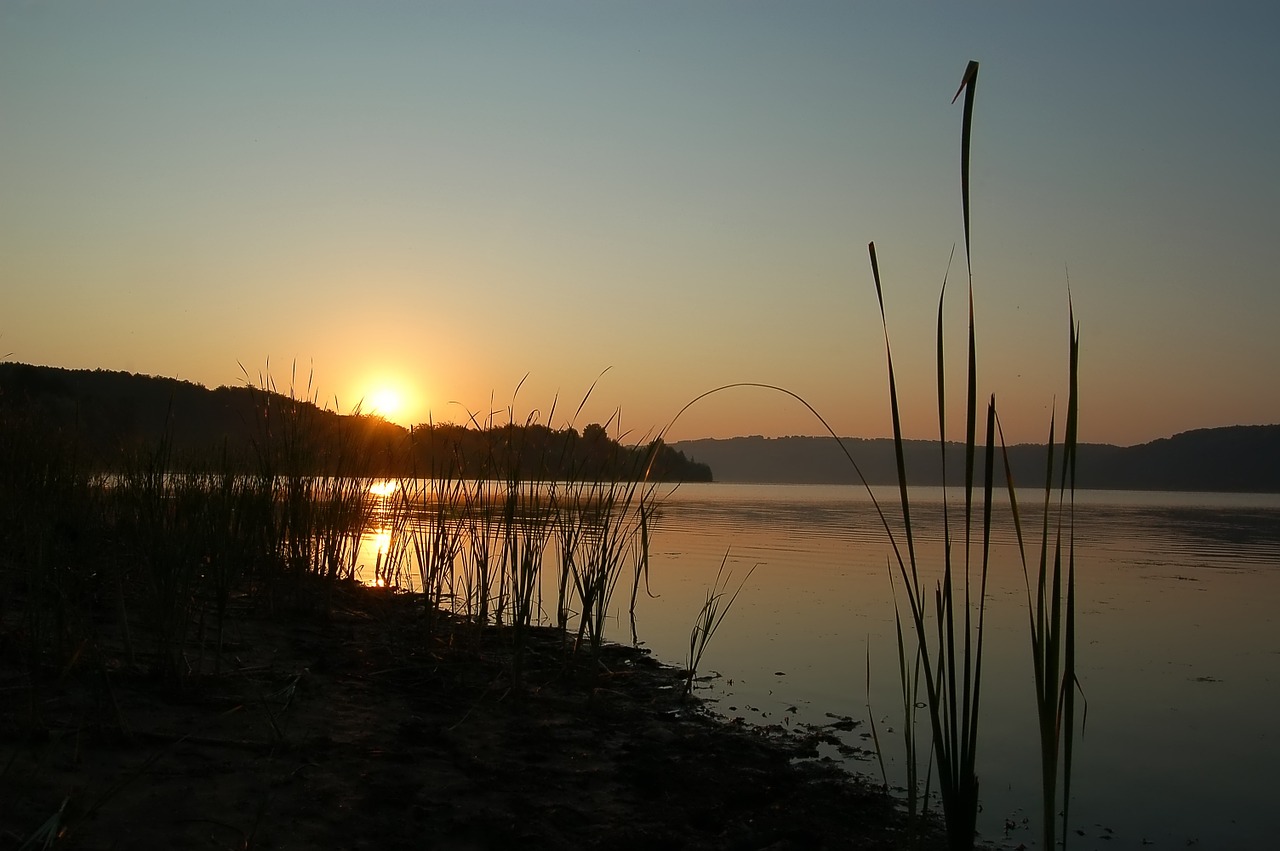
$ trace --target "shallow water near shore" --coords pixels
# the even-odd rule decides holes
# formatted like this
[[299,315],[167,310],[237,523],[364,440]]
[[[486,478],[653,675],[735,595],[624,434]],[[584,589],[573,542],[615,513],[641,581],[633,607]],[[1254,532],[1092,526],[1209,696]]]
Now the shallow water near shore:
[[[1166,847],[1264,847],[1270,840],[1270,767],[1280,763],[1280,739],[1270,726],[1280,696],[1280,638],[1274,601],[1280,598],[1280,495],[1097,492],[1077,492],[1078,670],[1088,708],[1083,738],[1076,739],[1069,848]],[[848,759],[851,769],[879,778],[866,719],[874,713],[891,786],[905,782],[888,538],[864,489],[848,486],[710,484],[665,489],[652,528],[649,591],[637,601],[636,624],[640,641],[663,660],[679,665],[688,651],[690,628],[727,552],[733,586],[758,564],[701,661],[700,674],[717,674],[698,689],[724,716],[763,725],[831,724],[834,714],[861,722],[840,737],[868,754]],[[1000,845],[1038,847],[1040,817],[1037,730],[1033,702],[1026,586],[1007,507],[997,510],[989,587],[979,746],[983,838]],[[918,555],[925,570],[940,567],[942,490],[923,488],[912,491]],[[611,639],[631,641],[625,577],[615,594]],[[884,506],[896,505],[896,488],[876,491]],[[919,738],[927,738],[927,713],[921,712]],[[1037,497],[1019,499],[1025,516]]]

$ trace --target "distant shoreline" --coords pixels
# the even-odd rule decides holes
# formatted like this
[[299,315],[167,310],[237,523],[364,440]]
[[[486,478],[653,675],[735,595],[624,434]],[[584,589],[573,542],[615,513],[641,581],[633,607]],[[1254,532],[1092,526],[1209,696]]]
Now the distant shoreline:
[[[1203,497],[1233,498],[1242,500],[1240,507],[1271,507],[1274,501],[1274,507],[1280,509],[1280,491],[1229,491],[1116,488],[1079,488],[1075,490],[1077,504],[1089,501],[1088,495],[1109,495],[1120,496],[1129,494],[1146,499],[1155,500],[1161,496],[1171,497],[1169,504],[1173,506],[1184,506],[1186,501],[1176,497]],[[716,480],[711,482],[687,482],[680,484],[681,488],[705,487],[780,488],[831,488],[852,489],[854,496],[865,492],[862,482],[786,482],[732,481]],[[1026,494],[1036,492],[1041,488],[1019,484],[1018,488],[1020,503]],[[871,487],[878,491],[888,489],[897,490],[896,483],[872,483]],[[949,493],[962,489],[962,483],[947,483]],[[920,485],[912,484],[911,488],[924,488],[937,489],[938,485]],[[1003,492],[1004,485],[1001,481],[997,497]],[[913,502],[921,497],[918,493],[913,495]],[[1159,502],[1152,502],[1157,508]]]
[[[353,423],[380,460],[368,474],[394,474],[410,468],[393,457],[411,430],[375,417],[343,415],[317,408],[308,400],[287,398],[249,387],[209,389],[189,382],[101,370],[73,370],[7,362],[0,364],[0,411],[28,411],[47,430],[79,431],[82,447],[107,452],[122,446],[152,445],[177,439],[173,448],[245,447],[257,439],[256,407],[261,398],[272,394],[283,408],[311,409],[324,429]],[[1238,425],[1189,431],[1135,446],[1080,444],[1076,485],[1077,489],[1235,493],[1280,493],[1280,425]],[[811,484],[859,483],[859,477],[832,437],[745,437],[668,441],[659,448],[663,462],[657,476],[667,480]],[[891,438],[840,438],[870,484],[897,484],[897,470]],[[944,482],[936,440],[904,441],[909,485],[939,485]],[[1021,487],[1043,487],[1046,447],[1022,443],[1006,449],[1015,482]],[[963,482],[963,447],[949,442],[945,482]],[[584,444],[593,429],[618,452],[625,450],[598,424],[583,427]],[[434,426],[466,439],[470,428]],[[561,471],[533,470],[530,478],[560,475]],[[559,433],[556,428],[537,426],[547,437]],[[425,459],[416,469],[433,469]]]
[[[1174,491],[1236,493],[1280,493],[1280,425],[1222,427],[1190,431],[1136,446],[1121,447],[1105,444],[1084,444],[1079,447],[1076,487],[1081,490]],[[774,438],[748,437],[675,441],[669,444],[692,460],[710,465],[716,482],[771,484],[838,484],[861,483],[856,472],[832,437],[792,437]],[[909,485],[957,484],[964,480],[962,445],[949,442],[944,478],[937,441],[910,440],[903,443]],[[871,485],[897,485],[897,469],[892,439],[840,438]],[[1006,449],[1016,485],[1020,487],[1043,487],[1046,447],[1022,443]],[[986,452],[978,450],[978,470]]]

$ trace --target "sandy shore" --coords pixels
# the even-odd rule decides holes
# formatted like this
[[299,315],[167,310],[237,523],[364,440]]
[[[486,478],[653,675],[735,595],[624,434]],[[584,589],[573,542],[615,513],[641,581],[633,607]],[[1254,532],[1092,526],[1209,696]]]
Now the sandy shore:
[[816,734],[783,736],[727,723],[680,699],[679,673],[633,648],[609,646],[597,657],[568,653],[558,631],[530,631],[520,677],[514,674],[511,629],[430,629],[417,599],[351,584],[338,590],[326,614],[239,609],[216,674],[212,649],[186,658],[195,673],[179,684],[155,681],[108,640],[84,647],[73,670],[51,673],[37,689],[7,651],[0,670],[4,699],[0,713],[0,848],[16,848],[44,828],[61,836],[54,847],[91,849],[536,848],[860,848],[940,847],[937,842],[908,841],[901,817],[883,793],[813,760]]

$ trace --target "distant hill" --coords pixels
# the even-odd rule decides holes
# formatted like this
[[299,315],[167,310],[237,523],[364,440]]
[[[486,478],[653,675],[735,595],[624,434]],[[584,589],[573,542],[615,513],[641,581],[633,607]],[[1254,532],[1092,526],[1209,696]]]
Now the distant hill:
[[522,479],[624,479],[643,473],[655,450],[649,474],[657,480],[708,481],[712,471],[663,443],[634,447],[618,445],[599,424],[589,424],[581,431],[533,425],[499,425],[487,430],[451,425],[423,425],[410,430],[377,417],[342,415],[321,409],[312,402],[249,386],[209,388],[181,380],[102,370],[73,370],[16,363],[0,363],[0,440],[22,440],[30,446],[68,449],[94,467],[111,470],[132,463],[139,453],[154,453],[164,443],[172,465],[205,468],[226,464],[234,469],[257,470],[269,453],[272,463],[297,466],[296,472],[345,472],[366,475],[444,475],[475,477],[515,475]]
[[[1078,488],[1239,492],[1280,492],[1280,425],[1204,428],[1128,448],[1096,443],[1079,447]],[[859,480],[833,438],[805,437],[768,438],[755,436],[726,439],[706,439],[682,441],[671,444],[691,458],[710,465],[717,481],[775,483],[853,483]],[[844,444],[871,484],[897,484],[896,467],[892,439],[844,438]],[[909,483],[934,486],[942,482],[937,441],[906,441],[905,454]],[[1043,486],[1046,450],[1040,445],[1009,446],[1010,463],[1018,486]],[[963,481],[964,448],[956,442],[947,446],[947,482],[955,485]]]
[[[482,475],[496,463],[527,478],[611,476],[620,462],[633,466],[645,448],[617,446],[598,425],[556,431],[539,426],[503,426],[488,432],[451,425],[408,429],[372,416],[343,416],[282,395],[247,386],[212,389],[180,380],[100,370],[74,370],[0,362],[0,424],[9,429],[19,421],[48,439],[74,441],[76,450],[108,467],[167,438],[175,458],[212,458],[224,452],[247,466],[264,441],[278,439],[285,422],[306,420],[309,437],[316,447],[330,446],[340,437],[357,450],[363,472],[380,475],[422,473],[452,465],[459,474]],[[1132,447],[1092,444],[1080,447],[1077,485],[1082,488],[1152,490],[1280,492],[1280,425],[1204,428]],[[780,483],[856,483],[854,471],[831,437],[752,437],[681,441],[660,447],[655,477],[675,480]],[[872,485],[897,483],[893,447],[890,439],[844,438],[845,444]],[[935,441],[906,441],[906,465],[911,484],[941,484],[938,445]],[[1009,448],[1010,463],[1019,486],[1040,486],[1044,475],[1044,447],[1019,444]],[[962,482],[963,450],[959,444],[947,445],[947,482]],[[264,419],[264,406],[270,407],[273,419]]]

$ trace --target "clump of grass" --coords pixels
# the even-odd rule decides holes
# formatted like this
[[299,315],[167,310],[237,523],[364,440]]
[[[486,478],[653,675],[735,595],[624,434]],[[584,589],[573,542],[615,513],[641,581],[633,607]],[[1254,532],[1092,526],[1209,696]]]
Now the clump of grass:
[[[911,826],[918,826],[919,820],[927,817],[933,760],[933,752],[930,746],[928,765],[922,791],[919,773],[919,745],[916,734],[918,711],[923,705],[920,701],[920,685],[922,669],[922,651],[918,644],[907,641],[903,628],[901,613],[895,594],[895,633],[902,715],[902,729],[908,821]],[[871,689],[871,656],[869,643],[867,653],[867,675],[866,690],[868,697],[867,707],[873,741],[885,789],[889,786],[879,734],[869,700]],[[893,588],[893,573],[890,567],[889,576]]]
[[555,624],[561,631],[566,631],[572,612],[572,595],[576,585],[569,581],[577,576],[577,562],[579,547],[584,535],[585,513],[580,509],[581,483],[569,483],[566,487],[553,490],[553,502],[555,506],[554,536],[558,563],[556,590]]
[[582,533],[574,557],[572,579],[582,611],[576,640],[579,645],[586,636],[593,651],[597,651],[603,642],[611,600],[639,527],[638,505],[643,484],[633,475],[624,478],[590,482],[585,485],[579,505],[583,515]]
[[[536,412],[530,415],[522,428],[515,428],[514,404],[508,411],[508,427],[505,435],[503,476],[506,486],[503,514],[502,561],[505,566],[505,578],[510,590],[510,619],[515,628],[516,664],[522,664],[524,632],[537,620],[541,602],[540,596],[543,561],[555,524],[554,493],[541,484],[543,470],[529,470],[524,467],[530,455],[538,460],[534,463],[546,465],[548,446],[530,446],[544,435],[534,428],[539,420]],[[556,403],[553,399],[547,421],[554,420]],[[529,478],[531,473],[538,474],[536,478]]]
[[[961,151],[961,184],[969,300],[963,535],[963,576],[958,576],[952,557],[952,527],[944,489],[944,569],[930,608],[919,578],[912,529],[896,387],[879,268],[874,242],[868,247],[885,337],[895,446],[907,553],[906,559],[889,531],[925,674],[925,684],[950,846],[954,849],[972,849],[979,803],[976,758],[980,704],[986,584],[988,575],[994,463],[998,420],[994,395],[987,406],[984,444],[979,448],[976,431],[976,355],[970,225],[970,156],[973,104],[979,64],[970,61],[956,95],[965,94]],[[1056,512],[1051,512],[1054,471],[1054,424],[1050,424],[1039,565],[1034,601],[1014,483],[1002,434],[1000,444],[1027,591],[1042,766],[1044,848],[1055,848],[1058,775],[1062,777],[1061,809],[1064,847],[1068,814],[1074,728],[1075,662],[1075,584],[1073,507],[1078,419],[1078,328],[1070,310],[1069,387],[1066,430]],[[940,298],[937,337],[937,371],[939,428],[944,476],[946,468],[945,370],[942,302]],[[977,449],[983,448],[982,505],[976,516],[973,503]],[[899,650],[904,704],[913,699],[905,673],[902,634],[899,628]],[[973,598],[972,549],[980,547],[976,603]],[[926,623],[932,611],[933,637]],[[974,529],[979,521],[982,527],[975,542]],[[963,602],[956,600],[962,587]]]
[[[981,511],[975,515],[974,501],[977,442],[976,338],[973,306],[969,200],[969,162],[973,101],[979,64],[969,62],[956,97],[965,92],[961,153],[962,200],[969,283],[968,340],[962,535],[963,560],[953,558],[953,528],[944,479],[942,576],[929,597],[920,577],[911,516],[898,397],[879,264],[874,242],[867,247],[884,331],[892,423],[906,555],[886,522],[923,670],[949,846],[954,850],[974,847],[979,788],[976,763],[980,708],[986,586],[988,577],[996,406],[994,395],[987,404],[984,472],[981,485]],[[939,302],[937,330],[937,388],[941,463],[945,476],[946,456],[945,358],[943,344],[943,308],[946,280]],[[976,601],[973,570],[977,561]],[[903,678],[904,702],[909,698]]]
[[[1044,848],[1056,847],[1056,813],[1061,813],[1061,836],[1064,849],[1067,843],[1070,805],[1071,768],[1075,730],[1075,697],[1079,686],[1075,666],[1076,616],[1074,538],[1074,496],[1076,473],[1078,418],[1078,372],[1079,332],[1072,309],[1069,342],[1069,389],[1056,506],[1054,502],[1055,428],[1051,420],[1047,445],[1044,497],[1041,508],[1041,529],[1034,599],[1014,481],[1001,434],[1009,494],[1028,599],[1028,611],[1040,741],[1042,798],[1042,839]],[[1061,796],[1057,795],[1059,776],[1062,782]]]
[[[545,426],[535,410],[523,424],[514,420],[514,403],[506,408],[505,423],[494,422],[499,412],[467,414],[475,431],[463,441],[455,434],[437,447],[434,428],[416,437],[420,457],[431,459],[430,481],[399,480],[400,499],[377,514],[384,527],[407,543],[401,548],[387,546],[409,565],[398,576],[411,575],[415,561],[424,590],[436,605],[477,626],[510,624],[518,679],[525,631],[549,617],[567,633],[571,616],[578,615],[576,647],[588,642],[594,650],[603,642],[613,594],[625,565],[634,564],[638,578],[646,574],[654,487],[648,480],[655,452],[662,454],[663,446],[625,447],[608,433],[618,413],[605,424],[590,424],[580,436],[571,424],[558,430],[552,428],[557,404],[553,401]],[[554,612],[544,610],[544,595],[554,599]],[[436,463],[451,452],[459,455],[446,464]],[[575,420],[591,394],[590,389],[574,414]]]
[[309,374],[305,387],[299,390],[295,365],[287,394],[280,393],[268,369],[255,383],[245,378],[255,400],[254,475],[260,496],[261,537],[257,565],[264,588],[273,599],[279,592],[296,601],[312,579],[322,579],[330,589],[334,580],[353,576],[362,531],[369,525],[372,510],[364,471],[370,466],[369,445],[352,432],[361,418],[358,405],[349,419],[330,417],[337,422],[328,428]]
[[453,604],[457,564],[465,542],[461,520],[465,483],[452,475],[450,469],[441,469],[440,474],[424,480],[413,479],[401,484],[406,504],[421,507],[421,512],[408,527],[414,561],[417,566],[427,615],[434,620],[438,613]]
[[712,586],[707,592],[705,600],[696,617],[690,635],[689,651],[686,657],[686,674],[683,697],[687,698],[692,692],[697,670],[708,644],[712,639],[740,593],[758,565],[752,565],[732,595],[727,594],[732,573],[725,575],[730,552],[726,551]]
[[[895,535],[889,530],[898,572],[906,597],[907,611],[924,670],[925,685],[949,844],[952,849],[973,848],[979,789],[976,764],[986,592],[992,511],[995,405],[994,396],[987,405],[984,473],[981,482],[981,509],[975,512],[976,413],[976,379],[973,313],[970,298],[968,397],[966,416],[964,503],[960,543],[953,540],[953,523],[944,488],[942,577],[929,595],[921,579],[914,538],[896,386],[886,326],[886,340],[895,448],[906,551],[905,556]],[[940,332],[938,353],[940,441],[945,456],[944,362]],[[883,321],[884,311],[878,264],[873,243],[870,250]],[[961,544],[963,559],[954,557],[953,543]],[[904,703],[910,699],[904,677]]]

